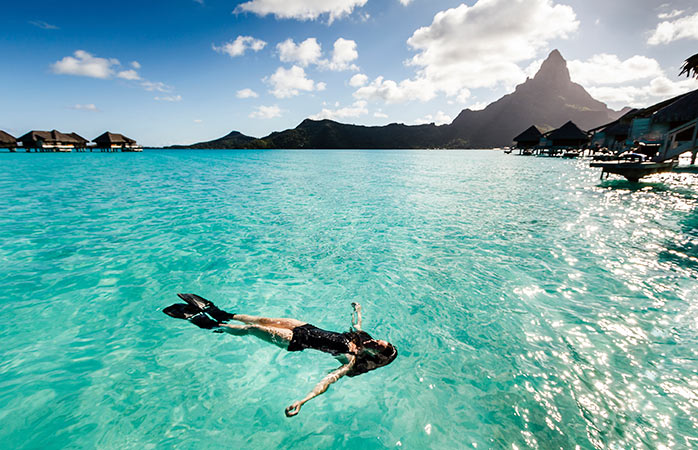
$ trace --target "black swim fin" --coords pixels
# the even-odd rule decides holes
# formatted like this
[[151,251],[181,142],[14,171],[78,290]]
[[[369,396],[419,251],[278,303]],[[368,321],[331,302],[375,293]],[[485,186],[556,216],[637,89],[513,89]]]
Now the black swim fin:
[[163,312],[169,316],[175,318],[187,320],[201,328],[206,329],[212,329],[220,327],[219,323],[206,316],[203,312],[189,304],[173,304],[164,309]]
[[187,294],[179,293],[176,295],[193,307],[198,309],[204,312],[220,323],[224,323],[234,318],[234,314],[229,313],[218,308],[211,302],[195,294]]

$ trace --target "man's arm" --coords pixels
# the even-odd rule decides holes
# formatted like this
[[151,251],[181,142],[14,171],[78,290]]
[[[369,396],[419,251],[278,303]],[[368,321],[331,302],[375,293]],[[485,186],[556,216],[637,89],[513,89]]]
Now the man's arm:
[[352,326],[357,330],[362,330],[362,322],[361,305],[357,303],[352,303],[353,310],[352,315]]
[[349,357],[349,362],[331,373],[315,386],[311,392],[303,399],[294,403],[290,406],[286,408],[285,413],[288,418],[296,415],[300,412],[302,405],[325,392],[331,384],[335,382],[348,373],[353,366],[356,358],[351,354]]

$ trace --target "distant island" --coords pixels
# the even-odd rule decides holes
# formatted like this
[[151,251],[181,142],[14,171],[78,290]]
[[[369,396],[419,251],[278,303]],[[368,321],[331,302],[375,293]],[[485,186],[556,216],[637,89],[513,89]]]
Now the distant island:
[[418,149],[429,148],[490,148],[510,146],[515,136],[533,124],[543,131],[552,130],[571,120],[584,129],[590,129],[614,121],[628,110],[614,111],[604,103],[594,99],[582,86],[572,81],[566,62],[558,50],[554,50],[544,62],[535,77],[516,87],[514,92],[503,97],[479,111],[464,109],[451,124],[438,126],[433,124],[411,126],[402,124],[391,124],[384,126],[365,126],[339,123],[331,120],[305,120],[295,128],[271,134],[262,138],[256,138],[234,131],[218,139],[187,145],[175,145],[166,148],[177,149]]

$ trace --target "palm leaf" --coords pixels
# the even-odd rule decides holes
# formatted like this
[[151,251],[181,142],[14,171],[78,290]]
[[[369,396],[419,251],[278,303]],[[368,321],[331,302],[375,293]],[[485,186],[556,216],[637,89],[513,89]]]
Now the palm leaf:
[[698,54],[696,54],[686,59],[679,76],[686,74],[687,77],[693,77],[698,78]]

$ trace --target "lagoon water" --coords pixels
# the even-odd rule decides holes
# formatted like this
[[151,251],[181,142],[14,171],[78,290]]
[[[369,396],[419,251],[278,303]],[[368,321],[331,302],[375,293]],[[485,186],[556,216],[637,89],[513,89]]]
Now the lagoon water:
[[[601,182],[584,161],[518,157],[490,151],[147,151],[141,154],[0,154],[0,440],[3,448],[199,449],[234,448],[636,448],[686,448],[698,444],[698,178],[690,175],[660,175],[636,186],[620,180]],[[288,353],[255,338],[213,334],[166,316],[160,310],[177,300],[175,292],[196,292],[232,312],[297,318],[337,332],[349,328],[352,300],[364,305],[364,329],[397,345],[400,356],[389,366],[355,378],[342,379],[290,420],[283,408],[302,397],[338,362],[319,352]]]

